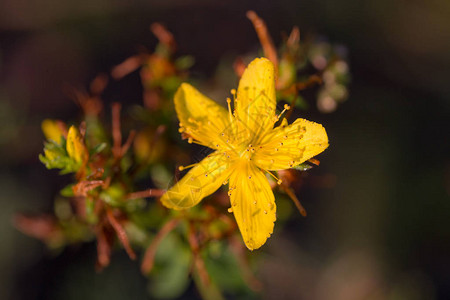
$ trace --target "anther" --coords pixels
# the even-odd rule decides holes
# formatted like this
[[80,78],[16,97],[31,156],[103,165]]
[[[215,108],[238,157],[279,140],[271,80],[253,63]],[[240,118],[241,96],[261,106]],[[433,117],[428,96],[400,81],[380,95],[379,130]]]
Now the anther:
[[277,184],[280,185],[281,185],[282,181],[281,179],[278,179]]
[[233,212],[233,210],[231,206],[229,209],[228,207],[228,212],[231,213]]
[[191,168],[198,165],[200,163],[195,163],[190,165],[184,166],[180,166],[178,167],[179,171],[181,171],[185,170],[189,168]]
[[191,143],[189,144],[193,143],[193,138],[191,137],[188,138],[188,143]]

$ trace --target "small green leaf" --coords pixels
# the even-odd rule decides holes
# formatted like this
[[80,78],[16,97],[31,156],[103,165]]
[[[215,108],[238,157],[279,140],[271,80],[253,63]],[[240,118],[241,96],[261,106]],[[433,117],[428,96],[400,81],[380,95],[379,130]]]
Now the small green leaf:
[[69,184],[60,191],[60,194],[65,197],[72,197],[74,196],[73,189],[72,189],[74,185],[73,184]]
[[293,167],[293,169],[295,169],[301,171],[306,171],[312,168],[313,166],[307,163],[303,163]]
[[97,154],[101,152],[105,149],[107,148],[107,144],[105,143],[101,143],[97,145],[89,152],[91,152],[90,154],[92,155]]
[[125,194],[125,191],[124,191],[122,186],[115,184],[116,185],[111,185],[108,189],[101,192],[100,197],[103,201],[113,206],[119,206],[123,204],[124,204],[123,198]]
[[177,59],[176,59],[174,63],[177,69],[182,70],[186,70],[190,68],[194,65],[195,61],[194,57],[189,55],[184,55],[186,56],[182,56]]

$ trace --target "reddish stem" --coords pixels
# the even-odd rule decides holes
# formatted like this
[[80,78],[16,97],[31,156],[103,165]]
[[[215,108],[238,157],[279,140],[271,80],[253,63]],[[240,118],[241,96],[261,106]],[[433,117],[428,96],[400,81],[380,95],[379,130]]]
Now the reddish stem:
[[113,143],[113,147],[112,151],[115,158],[117,159],[121,157],[121,153],[122,153],[121,149],[122,139],[120,117],[121,104],[119,103],[113,103],[112,108],[112,129]]
[[132,249],[130,245],[128,237],[125,230],[115,217],[110,209],[107,209],[106,212],[109,223],[110,223],[116,232],[117,236],[124,247],[127,253],[132,260],[136,259],[136,255],[134,251]]
[[251,10],[247,12],[247,18],[252,22],[261,44],[265,55],[274,65],[276,71],[275,74],[278,74],[278,63],[277,52],[270,35],[264,22],[255,12]]
[[163,226],[147,249],[144,256],[141,266],[141,270],[143,274],[148,274],[152,270],[154,263],[154,259],[158,247],[166,235],[176,228],[180,221],[179,219],[172,219],[163,225]]
[[197,271],[201,281],[202,281],[203,285],[208,286],[210,283],[210,278],[204,262],[202,258],[201,258],[198,240],[192,227],[192,224],[189,224],[188,241],[194,256],[194,264],[196,271]]
[[128,200],[136,199],[141,198],[156,197],[160,197],[167,191],[160,189],[147,189],[149,190],[140,191],[131,193],[125,196],[125,199]]

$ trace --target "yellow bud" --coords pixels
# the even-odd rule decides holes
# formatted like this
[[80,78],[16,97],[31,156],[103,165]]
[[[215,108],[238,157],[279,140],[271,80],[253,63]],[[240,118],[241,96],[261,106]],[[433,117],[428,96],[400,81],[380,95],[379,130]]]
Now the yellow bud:
[[77,128],[73,126],[71,126],[68,132],[67,139],[66,149],[69,156],[69,157],[73,158],[76,162],[80,163],[88,159],[87,155],[88,156],[87,150],[82,140],[82,138]]
[[59,144],[64,133],[61,127],[58,123],[62,123],[62,122],[54,120],[49,119],[45,119],[41,124],[41,127],[44,134],[47,140],[52,140]]

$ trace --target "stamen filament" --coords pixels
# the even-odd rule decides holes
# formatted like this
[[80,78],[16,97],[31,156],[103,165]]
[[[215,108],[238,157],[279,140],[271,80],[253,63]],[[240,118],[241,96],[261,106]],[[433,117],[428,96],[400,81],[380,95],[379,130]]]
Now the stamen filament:
[[277,184],[280,185],[282,182],[282,180],[276,177],[274,174],[267,170],[263,169],[263,170],[269,174],[275,179]]
[[190,165],[184,166],[180,166],[178,167],[179,171],[182,171],[186,169],[191,168],[199,164],[200,163],[195,163]]
[[229,98],[227,98],[227,102],[229,115],[230,125],[232,122],[232,118],[233,118],[232,114],[231,105],[231,99]]
[[287,103],[286,105],[285,103],[283,111],[281,112],[280,113],[277,117],[277,122],[283,114],[288,110],[290,109],[290,107]]

